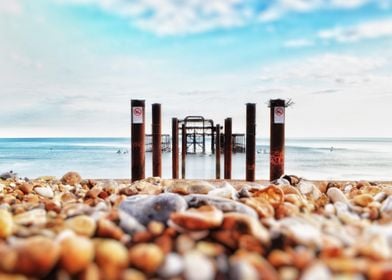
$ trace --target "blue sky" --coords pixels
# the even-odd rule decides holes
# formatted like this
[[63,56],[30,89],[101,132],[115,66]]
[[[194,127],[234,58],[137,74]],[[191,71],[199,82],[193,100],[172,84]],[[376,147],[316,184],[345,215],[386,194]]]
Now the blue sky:
[[266,104],[270,98],[292,99],[295,104],[287,110],[287,137],[348,137],[363,136],[392,137],[390,126],[392,99],[392,0],[282,0],[272,1],[250,0],[246,1],[234,0],[42,0],[0,0],[0,94],[3,106],[0,112],[0,129],[2,137],[67,136],[129,136],[129,99],[134,98],[147,99],[147,123],[150,121],[151,103],[158,102],[162,103],[165,132],[170,132],[170,117],[200,114],[222,123],[225,117],[232,117],[235,132],[244,132],[245,102],[257,103],[257,136],[268,137],[268,109]]

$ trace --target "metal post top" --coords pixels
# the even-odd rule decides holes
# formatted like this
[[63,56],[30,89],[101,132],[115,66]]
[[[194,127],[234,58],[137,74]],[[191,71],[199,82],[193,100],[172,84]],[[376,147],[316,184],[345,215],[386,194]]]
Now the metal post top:
[[276,107],[278,106],[287,107],[286,101],[282,99],[271,99],[269,102],[269,107]]
[[145,100],[133,99],[131,99],[131,105],[134,106],[144,106],[145,104]]

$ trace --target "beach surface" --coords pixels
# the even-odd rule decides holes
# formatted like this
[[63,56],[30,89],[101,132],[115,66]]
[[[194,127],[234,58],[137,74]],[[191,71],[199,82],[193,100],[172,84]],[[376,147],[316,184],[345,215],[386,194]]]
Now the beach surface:
[[173,180],[157,178],[150,178],[132,183],[128,180],[99,180],[83,179],[77,172],[69,172],[60,178],[46,176],[35,179],[21,179],[9,174],[9,178],[0,178],[0,279],[223,279],[392,279],[392,182],[344,181],[307,181],[295,176],[287,176],[272,183],[265,181],[247,182],[240,180]]

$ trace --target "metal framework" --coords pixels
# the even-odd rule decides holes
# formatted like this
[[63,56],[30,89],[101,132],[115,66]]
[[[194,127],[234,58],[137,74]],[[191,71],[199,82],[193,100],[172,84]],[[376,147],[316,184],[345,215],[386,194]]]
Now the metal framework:
[[[179,120],[179,130],[184,123],[186,134],[185,132],[186,142],[186,152],[190,154],[202,153],[206,153],[206,138],[210,138],[210,145],[211,153],[214,153],[215,133],[215,129],[213,120],[209,119],[205,119],[204,117],[200,116],[186,116],[183,120]],[[181,136],[184,137],[184,135]]]
[[[161,137],[161,146],[162,152],[170,152],[171,150],[171,136],[168,134],[162,134]],[[145,141],[146,148],[146,152],[152,152],[153,148],[152,143],[152,134],[146,134],[146,143]]]

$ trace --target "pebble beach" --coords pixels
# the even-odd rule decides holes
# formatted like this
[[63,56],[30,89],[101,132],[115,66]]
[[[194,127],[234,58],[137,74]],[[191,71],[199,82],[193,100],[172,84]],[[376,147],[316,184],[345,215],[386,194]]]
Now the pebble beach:
[[126,180],[84,180],[77,172],[69,172],[61,178],[43,177],[35,179],[22,179],[11,176],[0,180],[0,279],[110,279],[321,279],[392,279],[392,184],[362,181],[338,182],[317,182],[307,181],[294,176],[286,176],[272,183],[266,182],[178,180],[150,178],[132,183]]

